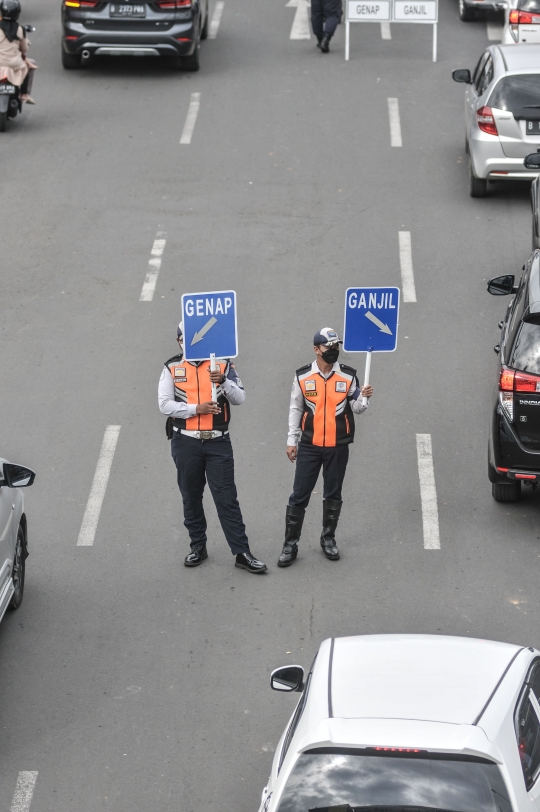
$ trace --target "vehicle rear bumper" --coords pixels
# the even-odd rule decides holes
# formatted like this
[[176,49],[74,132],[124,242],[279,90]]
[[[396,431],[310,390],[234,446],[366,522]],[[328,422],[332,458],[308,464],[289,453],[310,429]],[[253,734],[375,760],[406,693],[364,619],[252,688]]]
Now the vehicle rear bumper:
[[[92,55],[163,56],[188,56],[192,55],[197,44],[193,23],[180,25],[176,25],[166,31],[152,32],[106,31],[90,31],[83,25],[74,24],[64,28],[63,47],[66,52],[75,55],[80,55],[85,49]],[[187,40],[180,43],[179,38]],[[70,40],[66,37],[77,37]]]

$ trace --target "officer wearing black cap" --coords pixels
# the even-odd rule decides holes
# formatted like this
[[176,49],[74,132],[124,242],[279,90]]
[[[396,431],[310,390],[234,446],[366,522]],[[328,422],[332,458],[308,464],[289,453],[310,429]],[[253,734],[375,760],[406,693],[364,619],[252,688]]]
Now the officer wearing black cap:
[[[160,377],[158,393],[160,411],[167,416],[168,435],[171,440],[171,451],[177,470],[178,485],[182,495],[184,512],[184,524],[190,534],[191,550],[184,562],[187,567],[198,567],[207,557],[207,525],[203,507],[203,492],[207,480],[212,493],[221,525],[232,552],[236,557],[235,566],[256,574],[266,571],[268,567],[251,553],[238,501],[234,477],[234,458],[229,433],[230,405],[239,405],[245,401],[245,392],[233,364],[227,360],[219,360],[214,371],[210,370],[210,361],[187,361],[183,359],[183,329],[181,323],[176,331],[180,353],[167,361]],[[213,384],[217,387],[217,401],[212,400]]]
[[287,454],[291,462],[297,461],[293,489],[286,512],[285,542],[277,565],[282,567],[290,566],[296,559],[305,512],[322,466],[324,483],[323,502],[323,526],[320,542],[324,554],[328,560],[339,560],[339,551],[334,538],[342,506],[342,487],[349,456],[349,445],[353,442],[355,428],[354,415],[362,413],[367,407],[361,398],[371,398],[374,389],[370,386],[360,387],[355,368],[338,363],[340,338],[332,328],[326,327],[315,334],[313,342],[316,357],[313,362],[297,370],[293,383],[290,406]]

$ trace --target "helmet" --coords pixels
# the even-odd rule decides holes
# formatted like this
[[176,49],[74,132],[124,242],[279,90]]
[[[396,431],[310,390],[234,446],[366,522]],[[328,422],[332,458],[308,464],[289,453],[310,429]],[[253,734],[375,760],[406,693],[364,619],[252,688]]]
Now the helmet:
[[17,21],[20,15],[21,11],[21,6],[19,0],[0,0],[0,14],[3,20],[12,21]]

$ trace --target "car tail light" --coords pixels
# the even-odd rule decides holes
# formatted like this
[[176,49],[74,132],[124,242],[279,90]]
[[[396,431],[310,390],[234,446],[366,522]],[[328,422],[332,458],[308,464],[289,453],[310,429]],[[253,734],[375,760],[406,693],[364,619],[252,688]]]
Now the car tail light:
[[513,395],[514,387],[515,370],[510,369],[503,367],[500,374],[499,387],[500,392],[499,397],[500,404],[505,414],[511,423],[513,421],[514,403]]
[[515,9],[510,12],[509,19],[510,24],[516,25],[523,24],[532,24],[533,20],[533,15],[529,13]]
[[514,387],[516,392],[540,392],[540,376],[527,374],[520,372],[515,372]]
[[102,0],[65,0],[65,6],[68,7],[78,8],[83,7],[96,7]]
[[372,749],[378,752],[382,752],[405,753],[418,753],[423,752],[419,749],[407,748],[387,747],[383,747],[377,746]]
[[491,107],[483,106],[477,112],[477,123],[480,130],[489,134],[497,136],[498,134],[497,128]]
[[192,0],[156,0],[156,5],[161,9],[187,8],[192,6]]
[[500,391],[506,391],[513,392],[514,387],[514,383],[515,371],[504,367],[501,370],[500,376],[499,387]]
[[520,474],[515,473],[515,477],[516,479],[525,480],[536,480],[536,475]]

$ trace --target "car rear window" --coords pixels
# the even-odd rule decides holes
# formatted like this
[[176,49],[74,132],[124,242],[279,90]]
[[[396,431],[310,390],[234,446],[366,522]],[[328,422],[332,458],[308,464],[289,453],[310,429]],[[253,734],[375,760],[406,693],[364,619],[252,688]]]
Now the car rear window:
[[516,118],[528,118],[532,119],[540,117],[540,74],[523,74],[503,77],[495,86],[489,98],[488,105],[494,108],[512,112]]
[[516,336],[508,362],[508,365],[512,368],[531,373],[540,375],[540,325],[522,322]]
[[540,0],[519,0],[517,8],[522,11],[534,13],[540,13]]
[[433,754],[427,757],[406,757],[354,754],[349,751],[302,753],[288,780],[278,808],[278,812],[323,812],[335,809],[356,811],[368,807],[384,808],[388,812],[403,812],[412,808],[458,812],[511,812],[512,808],[502,776],[497,765],[482,759],[463,760],[449,757],[438,758]]

